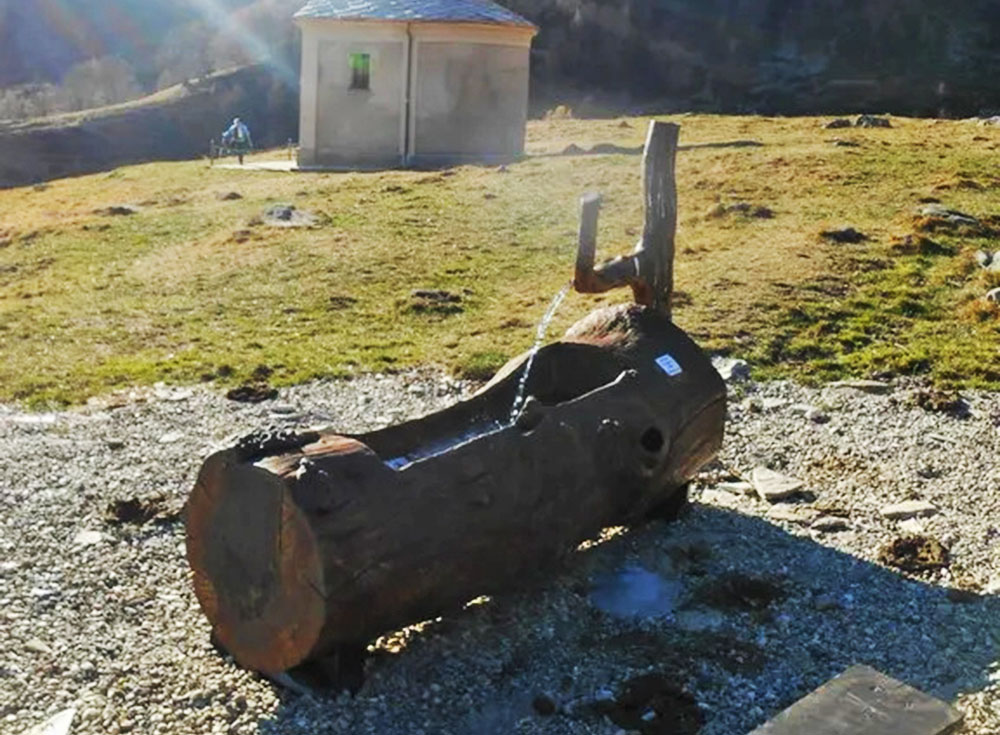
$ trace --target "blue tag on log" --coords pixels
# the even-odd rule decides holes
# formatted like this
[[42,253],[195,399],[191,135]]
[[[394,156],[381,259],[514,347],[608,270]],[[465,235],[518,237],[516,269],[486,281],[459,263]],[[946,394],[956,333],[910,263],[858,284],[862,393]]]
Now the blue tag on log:
[[683,371],[682,367],[672,355],[668,354],[664,354],[656,359],[656,363],[667,375],[672,376],[680,375]]

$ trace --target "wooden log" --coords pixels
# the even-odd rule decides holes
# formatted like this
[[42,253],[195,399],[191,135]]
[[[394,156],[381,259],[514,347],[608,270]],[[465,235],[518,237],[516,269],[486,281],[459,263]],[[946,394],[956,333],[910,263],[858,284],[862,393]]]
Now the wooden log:
[[187,550],[197,596],[218,640],[242,665],[268,673],[280,672],[348,644],[364,643],[379,634],[456,609],[475,596],[505,591],[546,570],[604,527],[633,523],[672,498],[719,449],[725,413],[725,386],[706,357],[684,333],[649,307],[629,306],[603,312],[581,323],[567,340],[540,350],[526,386],[531,400],[517,425],[506,425],[524,361],[510,367],[490,389],[445,411],[365,435],[307,434],[251,438],[206,460],[187,505]]

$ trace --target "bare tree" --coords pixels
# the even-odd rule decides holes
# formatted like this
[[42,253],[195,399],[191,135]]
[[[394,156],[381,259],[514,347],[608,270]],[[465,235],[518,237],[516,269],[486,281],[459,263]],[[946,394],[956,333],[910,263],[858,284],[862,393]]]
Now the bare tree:
[[302,4],[301,0],[260,0],[230,15],[230,23],[219,27],[210,45],[210,54],[217,69],[229,68],[257,62],[271,61],[282,54],[296,41],[298,31],[287,20]]
[[21,85],[0,90],[0,120],[19,120],[40,117],[66,110],[59,88],[54,85],[46,83],[40,84]]
[[163,89],[186,80],[202,76],[215,68],[209,50],[212,33],[203,22],[193,22],[169,31],[157,50],[155,61],[158,72],[157,89]]
[[118,57],[102,57],[77,64],[63,78],[62,93],[70,109],[78,110],[114,104],[136,98],[142,95],[142,90],[136,79],[133,69],[128,63]]

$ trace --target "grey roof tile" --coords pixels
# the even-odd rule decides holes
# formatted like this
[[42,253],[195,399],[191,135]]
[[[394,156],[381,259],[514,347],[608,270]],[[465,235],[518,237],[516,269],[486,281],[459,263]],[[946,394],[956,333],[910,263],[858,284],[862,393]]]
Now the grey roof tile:
[[530,21],[490,0],[310,0],[307,4],[295,14],[295,18],[326,18],[346,20],[355,19],[362,20],[470,22],[534,27]]

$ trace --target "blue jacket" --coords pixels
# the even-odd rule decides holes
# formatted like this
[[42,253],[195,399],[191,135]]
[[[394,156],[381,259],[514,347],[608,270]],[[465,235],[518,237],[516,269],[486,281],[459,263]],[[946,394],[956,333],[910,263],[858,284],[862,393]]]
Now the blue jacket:
[[227,129],[223,135],[223,142],[240,142],[252,147],[252,142],[249,129],[241,120],[239,123],[235,122]]

